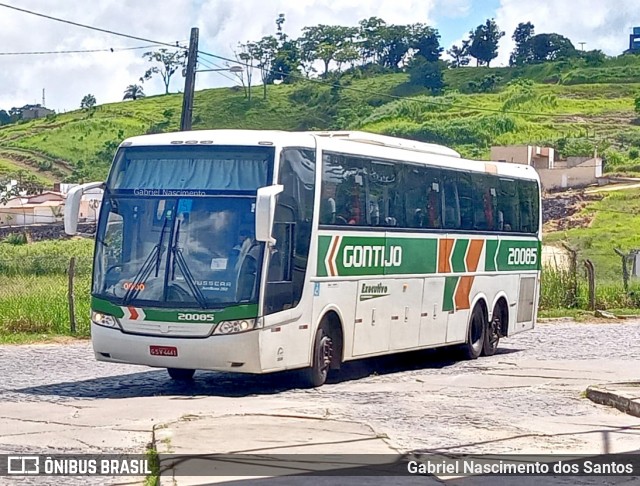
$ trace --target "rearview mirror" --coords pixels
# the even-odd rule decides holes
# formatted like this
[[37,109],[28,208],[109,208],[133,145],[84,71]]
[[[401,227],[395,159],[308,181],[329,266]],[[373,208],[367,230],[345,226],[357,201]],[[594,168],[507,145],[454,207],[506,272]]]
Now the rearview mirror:
[[272,230],[276,205],[276,198],[277,194],[281,193],[284,189],[282,185],[273,185],[259,188],[257,192],[255,216],[255,232],[257,241],[265,242],[271,245],[275,244],[276,240],[272,237]]
[[81,200],[84,193],[92,189],[98,188],[102,188],[104,184],[103,182],[92,182],[71,188],[67,194],[65,203],[64,216],[64,221],[65,233],[69,235],[76,235]]

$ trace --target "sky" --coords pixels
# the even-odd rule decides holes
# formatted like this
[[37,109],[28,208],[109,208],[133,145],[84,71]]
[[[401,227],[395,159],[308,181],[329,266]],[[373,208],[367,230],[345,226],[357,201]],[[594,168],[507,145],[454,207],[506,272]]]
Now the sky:
[[[93,0],[0,0],[0,109],[41,102],[44,88],[46,106],[60,112],[78,109],[84,94],[94,94],[98,104],[121,101],[126,86],[140,83],[139,79],[150,65],[141,55],[149,49],[119,49],[146,46],[146,42],[119,37],[49,20],[6,8],[3,4],[156,41],[187,44],[191,27],[199,27],[200,50],[230,58],[239,43],[275,33],[275,20],[279,13],[285,13],[284,33],[294,38],[299,36],[303,27],[321,24],[357,25],[360,19],[376,16],[391,24],[426,23],[438,29],[445,50],[467,37],[468,32],[488,18],[494,18],[506,35],[501,39],[499,55],[491,66],[506,65],[513,46],[511,36],[518,23],[530,21],[534,24],[536,33],[555,32],[568,37],[578,49],[581,41],[586,49],[600,49],[609,55],[617,55],[627,48],[632,26],[640,26],[640,11],[637,0],[540,0],[528,2],[519,0],[314,0]],[[238,84],[229,73],[212,72],[197,74],[196,90]],[[50,51],[89,49],[115,49],[107,52],[45,55],[6,55],[15,52]],[[160,79],[153,79],[142,84],[146,95],[162,94],[165,90]],[[177,75],[172,79],[171,92],[182,91],[185,79]],[[201,65],[200,69],[219,67],[223,61],[203,57],[207,65]]]

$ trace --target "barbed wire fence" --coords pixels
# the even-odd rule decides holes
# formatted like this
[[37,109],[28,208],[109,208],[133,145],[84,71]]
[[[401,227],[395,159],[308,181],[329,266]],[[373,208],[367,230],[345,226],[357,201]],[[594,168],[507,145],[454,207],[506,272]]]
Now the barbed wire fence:
[[605,272],[603,268],[598,269],[591,258],[606,255],[601,252],[596,254],[579,250],[566,245],[555,247],[556,252],[551,252],[551,257],[543,258],[540,295],[540,310],[560,309],[599,310],[640,308],[640,279],[634,277],[636,251],[626,253],[614,247],[606,256],[612,257],[618,255],[621,263],[615,267],[615,278],[611,278],[612,271]]

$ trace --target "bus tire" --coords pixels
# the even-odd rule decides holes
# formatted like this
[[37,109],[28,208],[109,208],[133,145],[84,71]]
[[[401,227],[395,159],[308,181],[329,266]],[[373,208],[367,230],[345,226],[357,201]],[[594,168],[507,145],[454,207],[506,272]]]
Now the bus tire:
[[303,377],[306,385],[310,387],[317,387],[321,386],[325,383],[332,363],[334,347],[334,340],[332,336],[324,325],[320,325],[317,330],[314,341],[312,362],[310,367],[304,370]]
[[463,353],[465,359],[473,360],[478,358],[482,352],[484,344],[487,324],[487,318],[482,306],[476,305],[473,310],[468,328],[467,340],[462,349]]
[[168,373],[171,378],[175,381],[189,381],[193,380],[193,378],[195,371],[194,369],[167,368]]
[[502,331],[502,327],[504,324],[504,312],[503,307],[499,302],[495,307],[492,313],[492,317],[491,321],[487,323],[484,340],[484,343],[482,353],[485,356],[493,356],[498,348],[500,338]]

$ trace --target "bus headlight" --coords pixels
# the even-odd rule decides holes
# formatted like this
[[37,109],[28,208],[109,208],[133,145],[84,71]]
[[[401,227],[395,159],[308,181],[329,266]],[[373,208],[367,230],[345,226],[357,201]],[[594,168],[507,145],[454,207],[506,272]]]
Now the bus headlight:
[[118,329],[120,328],[119,324],[117,320],[114,316],[108,315],[100,312],[92,311],[91,315],[91,319],[95,324],[106,327],[111,328]]
[[231,334],[244,332],[252,330],[256,327],[256,319],[240,319],[242,320],[223,321],[218,324],[214,331],[214,334]]

